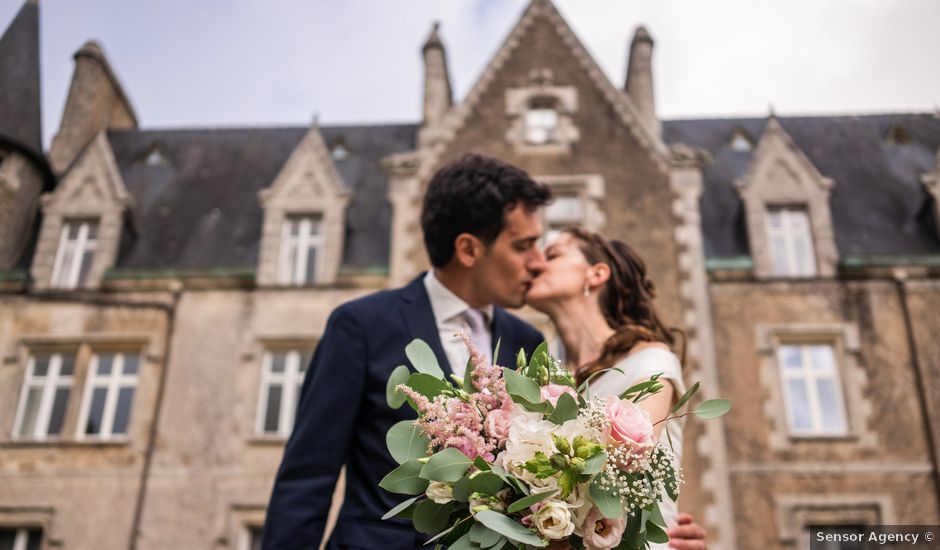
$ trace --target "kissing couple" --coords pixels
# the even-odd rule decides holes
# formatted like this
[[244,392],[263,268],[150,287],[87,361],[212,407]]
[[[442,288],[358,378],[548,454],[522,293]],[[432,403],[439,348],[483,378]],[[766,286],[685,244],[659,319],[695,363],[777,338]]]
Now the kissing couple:
[[[307,372],[292,433],[286,446],[267,511],[263,535],[264,550],[313,549],[321,544],[340,467],[346,465],[346,486],[342,508],[326,549],[419,549],[427,539],[404,520],[382,521],[383,514],[398,503],[398,497],[378,487],[383,475],[398,466],[386,448],[386,433],[393,424],[417,417],[410,408],[391,409],[386,400],[386,383],[393,368],[407,363],[404,348],[417,337],[429,343],[445,373],[463,377],[470,353],[456,333],[468,334],[476,349],[492,351],[498,341],[499,357],[487,357],[495,364],[511,367],[520,348],[529,356],[544,339],[537,329],[505,310],[528,305],[548,316],[564,348],[564,357],[579,384],[589,378],[593,395],[617,395],[658,373],[664,388],[639,404],[654,420],[666,417],[675,401],[686,391],[680,360],[672,351],[679,333],[662,322],[654,305],[655,289],[642,260],[628,244],[577,228],[565,229],[543,247],[542,208],[552,200],[550,189],[516,167],[485,156],[469,155],[440,169],[430,180],[420,216],[425,245],[432,268],[402,288],[377,292],[341,305],[332,312]],[[705,549],[705,531],[687,514],[679,514],[673,500],[664,497],[660,503],[671,541],[652,548]],[[681,459],[682,422],[657,423],[654,436],[667,429],[677,458]]]

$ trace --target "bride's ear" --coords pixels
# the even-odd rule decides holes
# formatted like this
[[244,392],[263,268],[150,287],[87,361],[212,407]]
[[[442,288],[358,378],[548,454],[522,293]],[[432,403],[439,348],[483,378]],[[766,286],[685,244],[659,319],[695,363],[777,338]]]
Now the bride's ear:
[[455,250],[454,257],[459,264],[467,268],[473,267],[476,262],[483,251],[482,242],[476,237],[468,233],[460,233],[455,240]]
[[588,280],[591,286],[594,287],[600,286],[606,283],[609,279],[611,275],[610,267],[604,263],[598,263],[591,266],[588,273]]

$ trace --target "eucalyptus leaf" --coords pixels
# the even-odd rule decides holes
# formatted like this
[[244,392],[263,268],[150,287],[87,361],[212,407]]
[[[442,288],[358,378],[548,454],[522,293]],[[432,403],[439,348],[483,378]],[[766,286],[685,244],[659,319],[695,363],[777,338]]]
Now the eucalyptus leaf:
[[665,529],[667,526],[666,522],[663,516],[658,502],[654,502],[653,508],[650,514],[649,521],[656,525]]
[[504,480],[490,471],[486,472],[478,473],[472,476],[469,483],[472,492],[478,492],[491,495],[495,495],[504,487]]
[[623,508],[620,500],[618,496],[612,493],[601,485],[600,476],[593,478],[589,488],[589,493],[597,508],[606,518],[613,519],[619,519],[623,514]]
[[386,520],[397,515],[410,506],[415,503],[415,501],[421,496],[416,496],[404,501],[387,512],[382,516],[381,520]]
[[731,401],[727,399],[713,399],[702,402],[694,412],[698,417],[707,420],[721,417],[729,411],[732,405]]
[[425,373],[414,373],[409,376],[406,385],[418,393],[423,395],[429,399],[432,399],[443,392],[451,387],[442,380]]
[[502,535],[488,528],[480,523],[475,523],[471,528],[469,532],[470,538],[471,541],[477,544],[482,548],[488,548],[496,544]]
[[548,402],[533,402],[517,394],[511,393],[509,394],[515,404],[530,412],[536,412],[544,414],[553,412],[553,406]]
[[518,395],[530,403],[537,403],[541,402],[539,385],[531,379],[517,372],[510,369],[504,369],[503,371],[506,388],[508,393]]
[[452,488],[454,499],[459,502],[466,503],[469,501],[469,496],[471,493],[469,479],[466,475],[454,484]]
[[700,386],[700,382],[696,382],[682,395],[672,409],[671,412],[674,413],[678,412],[695,394],[699,390]]
[[471,541],[470,538],[469,531],[448,547],[448,550],[478,550],[481,548],[479,546]]
[[646,524],[647,541],[654,543],[664,544],[669,542],[669,537],[663,528],[649,521]]
[[413,421],[405,420],[397,423],[390,428],[386,435],[386,441],[388,449],[393,459],[401,465],[410,460],[426,457],[430,441],[421,431],[418,427],[413,425]]
[[458,481],[466,472],[472,463],[470,459],[459,450],[452,448],[447,448],[433,455],[425,465],[421,468],[420,477],[427,480],[438,481],[453,483]]
[[482,456],[478,456],[474,459],[473,464],[478,470],[485,471],[490,471],[491,467]]
[[593,475],[599,473],[603,468],[608,456],[604,451],[603,451],[585,460],[585,464],[581,473],[587,475]]
[[406,462],[388,474],[380,481],[379,486],[387,491],[401,494],[416,495],[424,492],[428,485],[428,481],[420,477],[420,473],[423,467],[421,463],[416,460],[411,460]]
[[558,493],[558,489],[539,493],[535,493],[517,500],[509,505],[507,512],[511,514],[527,508]]
[[397,385],[406,383],[410,373],[409,369],[405,365],[400,365],[393,370],[388,379],[386,390],[386,399],[390,408],[397,409],[403,405],[406,400],[406,396],[401,392],[396,389]]
[[519,544],[524,544],[537,547],[544,547],[548,544],[537,535],[514,520],[502,514],[491,510],[483,510],[475,515],[477,521],[492,530]]
[[416,507],[413,514],[412,519],[415,529],[419,532],[431,535],[437,534],[447,527],[452,507],[450,503],[444,504],[438,504],[430,500],[422,500]]
[[559,397],[557,401],[553,412],[548,418],[551,422],[560,425],[567,421],[576,418],[578,414],[578,405],[574,397],[567,393],[563,393]]
[[661,383],[656,380],[647,380],[636,384],[630,387],[619,396],[620,399],[625,399],[629,398],[629,396],[640,393],[653,387],[661,386]]
[[409,343],[405,349],[406,356],[418,372],[427,374],[439,379],[443,378],[444,374],[431,347],[423,340],[416,338]]

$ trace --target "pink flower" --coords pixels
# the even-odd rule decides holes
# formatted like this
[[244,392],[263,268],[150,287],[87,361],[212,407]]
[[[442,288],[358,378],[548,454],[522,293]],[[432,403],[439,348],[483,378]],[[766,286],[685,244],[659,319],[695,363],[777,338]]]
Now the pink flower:
[[644,444],[650,442],[653,437],[653,427],[649,414],[631,401],[625,399],[621,400],[614,396],[609,396],[607,400],[606,412],[611,428],[610,437],[620,444]]
[[487,435],[490,439],[500,442],[508,438],[511,423],[512,409],[497,409],[489,412],[486,417],[485,422],[485,430]]
[[561,395],[566,393],[577,399],[578,395],[576,391],[569,386],[554,384],[549,384],[540,388],[540,396],[543,401],[547,400],[554,406],[556,406],[558,400]]
[[609,549],[619,545],[626,526],[626,518],[614,519],[605,518],[597,508],[592,508],[585,520],[583,527],[583,542],[586,550],[592,550]]

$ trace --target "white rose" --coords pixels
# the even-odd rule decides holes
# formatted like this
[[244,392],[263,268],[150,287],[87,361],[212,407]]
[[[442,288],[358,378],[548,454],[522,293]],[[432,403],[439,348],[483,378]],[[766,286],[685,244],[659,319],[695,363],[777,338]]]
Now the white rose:
[[548,500],[540,507],[533,517],[533,522],[542,534],[552,540],[559,540],[572,534],[575,526],[572,520],[571,514],[566,503],[555,500]]
[[429,485],[425,493],[429,499],[438,504],[444,504],[453,501],[453,489],[451,485],[443,482],[433,481]]

